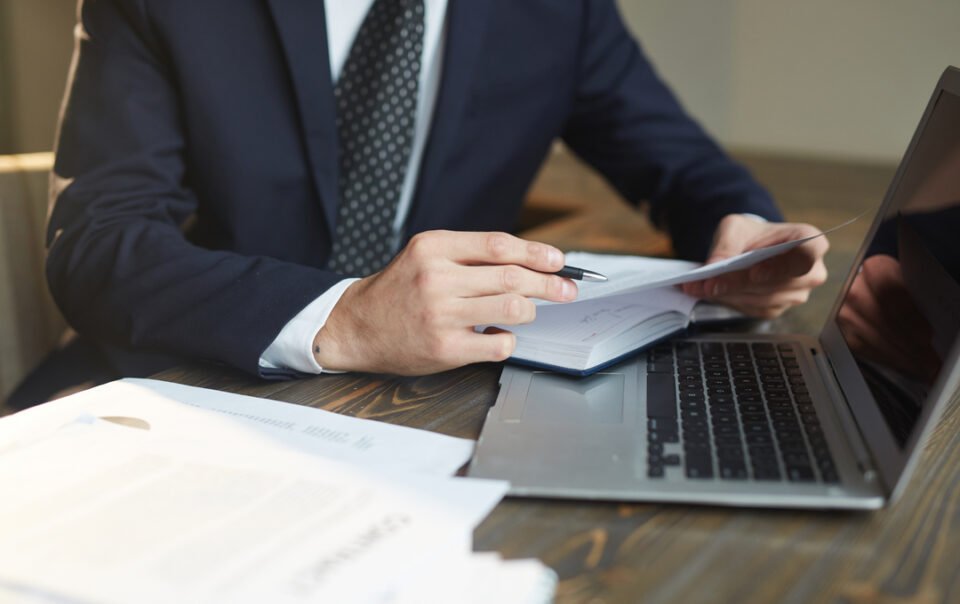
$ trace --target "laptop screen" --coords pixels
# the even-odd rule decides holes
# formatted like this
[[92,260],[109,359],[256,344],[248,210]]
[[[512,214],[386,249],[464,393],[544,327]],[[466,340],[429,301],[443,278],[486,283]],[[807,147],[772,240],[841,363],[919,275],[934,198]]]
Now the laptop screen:
[[903,168],[900,181],[836,316],[838,328],[880,409],[881,415],[901,449],[905,448],[929,399],[929,394],[960,331],[960,96],[942,91],[907,163]]

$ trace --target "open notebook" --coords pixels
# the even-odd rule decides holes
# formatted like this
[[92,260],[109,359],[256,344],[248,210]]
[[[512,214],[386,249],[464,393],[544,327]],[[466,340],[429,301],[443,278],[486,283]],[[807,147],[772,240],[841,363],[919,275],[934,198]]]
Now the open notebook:
[[580,294],[575,302],[560,304],[538,301],[537,319],[531,324],[515,326],[497,325],[517,335],[517,347],[510,361],[576,375],[590,375],[633,353],[687,328],[691,322],[709,322],[744,318],[741,314],[727,308],[701,302],[682,293],[675,285],[745,268],[798,245],[805,239],[759,250],[706,266],[679,260],[573,252],[566,254],[566,262],[608,275],[609,281],[603,283],[579,282]]

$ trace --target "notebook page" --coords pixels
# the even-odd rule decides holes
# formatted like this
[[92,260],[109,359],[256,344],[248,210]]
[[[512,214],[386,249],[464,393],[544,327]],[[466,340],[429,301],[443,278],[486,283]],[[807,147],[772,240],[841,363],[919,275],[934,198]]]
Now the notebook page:
[[573,345],[589,345],[618,333],[627,327],[649,319],[667,311],[677,311],[688,314],[697,300],[680,292],[663,292],[656,290],[657,295],[647,297],[630,294],[593,299],[581,302],[545,306],[538,309],[536,320],[531,324],[509,326],[505,325],[496,326],[516,334],[518,338],[530,338]]

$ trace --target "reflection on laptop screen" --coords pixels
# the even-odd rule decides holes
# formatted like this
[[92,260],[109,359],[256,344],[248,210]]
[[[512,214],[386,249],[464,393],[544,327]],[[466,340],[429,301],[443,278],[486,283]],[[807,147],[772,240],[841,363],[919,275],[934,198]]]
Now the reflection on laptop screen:
[[841,332],[879,406],[885,420],[902,449],[916,425],[929,393],[960,330],[960,97],[944,92],[937,101],[912,155],[886,214],[867,250],[865,257],[839,311],[837,321]]

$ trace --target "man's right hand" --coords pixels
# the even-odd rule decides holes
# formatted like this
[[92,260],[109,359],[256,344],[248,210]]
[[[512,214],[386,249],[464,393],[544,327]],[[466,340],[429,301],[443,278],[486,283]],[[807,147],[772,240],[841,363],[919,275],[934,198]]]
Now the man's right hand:
[[433,231],[417,234],[385,269],[349,286],[314,339],[314,354],[319,365],[326,369],[416,375],[432,373],[476,362],[503,361],[511,355],[517,342],[511,332],[477,333],[473,327],[488,324],[513,325],[533,322],[537,310],[530,297],[562,303],[576,299],[577,289],[573,281],[548,274],[560,270],[564,264],[564,254],[550,245],[526,241],[505,233]]

